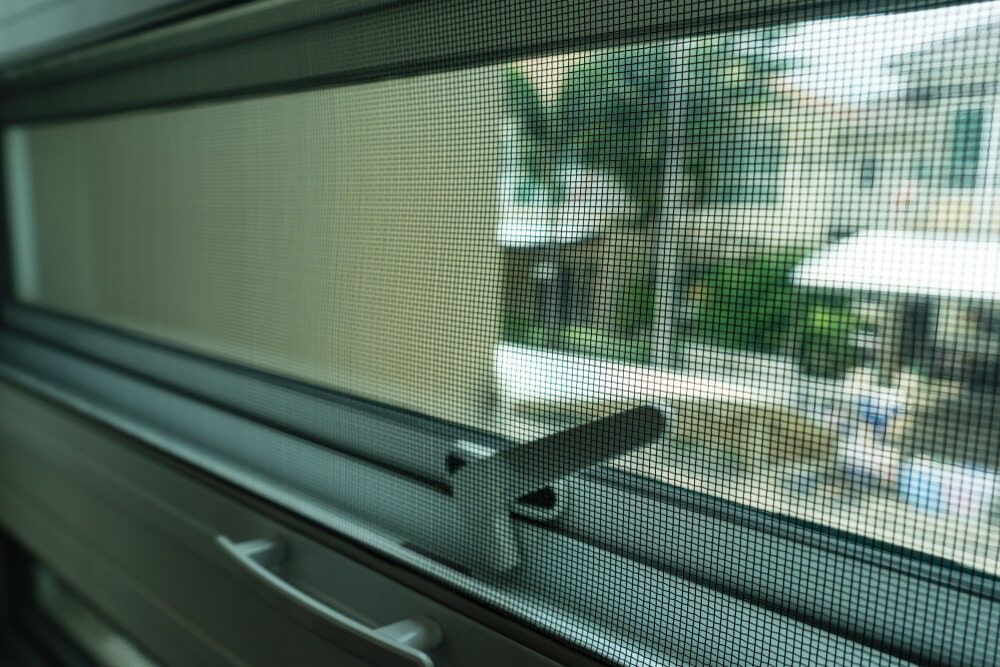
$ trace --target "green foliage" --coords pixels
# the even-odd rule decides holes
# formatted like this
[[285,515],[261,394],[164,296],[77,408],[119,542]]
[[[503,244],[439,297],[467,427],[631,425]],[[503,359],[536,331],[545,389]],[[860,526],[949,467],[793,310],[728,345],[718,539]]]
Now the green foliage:
[[553,118],[554,112],[544,104],[538,91],[522,72],[512,65],[505,71],[505,97],[508,113],[516,122],[520,130],[522,140],[518,144],[518,161],[521,167],[546,189],[553,200],[559,200],[562,195],[562,185],[558,177],[557,162],[556,155],[559,149],[558,124]]
[[[640,225],[652,222],[659,212],[667,157],[678,152],[673,142],[683,139],[683,167],[691,182],[692,205],[704,201],[732,171],[733,154],[744,152],[729,139],[737,134],[749,137],[765,136],[766,104],[775,96],[768,82],[768,74],[786,65],[771,54],[778,31],[758,31],[701,38],[681,45],[664,43],[611,49],[580,60],[569,71],[554,104],[546,105],[525,75],[514,67],[508,69],[506,81],[509,112],[516,118],[527,141],[523,165],[549,187],[557,188],[559,168],[573,161],[615,175],[640,205]],[[679,57],[685,61],[685,74],[680,82],[674,80]],[[668,108],[669,99],[683,99],[683,107]]]
[[528,318],[519,317],[507,314],[502,318],[501,329],[501,337],[503,341],[521,345],[537,347],[545,345],[547,338],[545,334],[545,328],[543,324]]
[[791,249],[719,262],[711,268],[699,283],[703,295],[692,333],[693,338],[706,343],[753,351],[772,353],[786,351],[795,355],[803,372],[820,377],[839,378],[861,361],[861,351],[854,346],[854,337],[861,323],[846,297],[824,296],[795,286],[791,278],[794,268],[806,254],[800,250]]
[[627,337],[633,337],[644,332],[650,332],[654,325],[655,302],[654,285],[653,280],[648,279],[638,279],[630,283],[623,294],[615,315],[615,329]]
[[505,98],[507,105],[507,111],[517,122],[524,136],[539,146],[551,141],[552,124],[548,112],[537,90],[522,72],[515,67],[511,66],[505,71]]
[[796,323],[806,297],[792,282],[790,274],[805,254],[798,250],[784,250],[717,262],[698,283],[702,294],[699,310],[693,325],[693,336],[705,342],[741,349],[769,352],[777,351],[784,343],[790,330]]
[[[862,324],[846,297],[822,296],[795,286],[792,280],[792,272],[806,254],[802,249],[787,249],[719,261],[704,272],[696,282],[699,294],[697,311],[688,336],[698,342],[749,351],[770,353],[789,352],[795,355],[803,372],[814,376],[838,378],[861,362],[862,354],[854,345],[855,334]],[[561,331],[555,344],[560,349],[590,356],[637,364],[649,363],[653,353],[654,300],[655,288],[653,281],[640,279],[632,282],[623,293],[615,318],[615,334],[596,325],[572,324]],[[542,347],[554,344],[544,324],[536,320],[509,316],[503,319],[502,337],[506,341],[527,346]]]
[[650,361],[652,352],[652,345],[648,337],[634,338],[627,338],[609,335],[598,327],[583,325],[573,325],[566,328],[563,334],[564,349],[587,356],[638,365],[645,364]]
[[[558,340],[558,349],[596,358],[600,358],[632,364],[644,364],[649,362],[652,352],[652,345],[648,337],[640,338],[627,338],[610,335],[599,327],[585,324],[574,324],[564,328]],[[502,320],[502,338],[505,342],[537,348],[548,347],[552,340],[546,334],[545,324],[533,320],[508,316]]]
[[[690,204],[698,205],[715,198],[737,172],[733,163],[740,158],[742,138],[760,138],[775,134],[766,107],[777,97],[769,81],[772,74],[788,67],[789,63],[773,55],[773,45],[781,35],[779,30],[706,36],[695,40],[687,50],[687,69],[692,85],[686,86],[686,106],[684,170],[691,180]],[[778,146],[755,146],[749,152],[760,157],[779,151]]]
[[665,108],[665,100],[669,90],[671,57],[667,46],[617,48],[583,60],[569,72],[557,99],[555,119],[559,127],[557,134],[564,151],[586,166],[614,174],[640,204],[643,219],[649,221],[655,214],[662,187],[663,160],[666,148],[662,139],[670,121]]
[[794,336],[793,343],[797,352],[801,370],[810,375],[835,379],[840,378],[860,362],[861,353],[853,344],[854,333],[859,326],[859,322],[849,305],[816,303],[811,305]]

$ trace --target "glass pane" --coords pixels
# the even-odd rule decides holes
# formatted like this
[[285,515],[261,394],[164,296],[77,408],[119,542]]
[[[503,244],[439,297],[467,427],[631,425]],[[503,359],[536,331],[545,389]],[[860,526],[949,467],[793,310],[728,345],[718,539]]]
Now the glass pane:
[[524,439],[640,402],[669,403],[678,422],[672,437],[614,463],[650,490],[668,484],[932,554],[992,574],[1000,573],[1000,424],[993,423],[1000,379],[1000,215],[996,209],[1000,114],[993,112],[1000,80],[1000,4],[982,3],[926,11],[802,23],[773,28],[546,56],[464,71],[18,129],[7,138],[19,299],[217,356]]

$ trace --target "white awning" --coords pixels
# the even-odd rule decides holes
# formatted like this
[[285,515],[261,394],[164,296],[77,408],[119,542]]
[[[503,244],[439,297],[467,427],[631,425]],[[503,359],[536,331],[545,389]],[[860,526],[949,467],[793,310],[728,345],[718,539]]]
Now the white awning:
[[528,201],[519,201],[517,195],[519,188],[532,185],[523,174],[508,174],[501,179],[501,220],[498,227],[497,240],[501,247],[527,249],[536,248],[546,244],[572,244],[596,237],[609,228],[632,220],[637,212],[637,207],[621,186],[611,177],[599,172],[576,167],[565,170],[561,175],[567,187],[566,201],[559,204],[550,201],[540,186]]
[[570,244],[577,243],[599,235],[600,229],[583,225],[567,225],[555,226],[547,220],[539,220],[528,215],[517,217],[511,215],[504,218],[498,228],[497,235],[497,241],[501,247],[509,249],[532,249],[540,247],[546,244]]
[[992,300],[1000,300],[1000,240],[983,240],[941,235],[877,231],[870,231],[859,234],[816,252],[799,265],[794,274],[795,284],[807,287],[895,294]]

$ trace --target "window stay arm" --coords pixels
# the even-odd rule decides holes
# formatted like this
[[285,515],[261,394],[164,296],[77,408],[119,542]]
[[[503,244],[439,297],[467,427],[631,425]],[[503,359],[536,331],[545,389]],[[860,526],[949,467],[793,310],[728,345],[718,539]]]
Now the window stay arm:
[[507,571],[517,566],[520,560],[510,513],[518,499],[552,485],[561,478],[619,457],[638,448],[654,443],[664,435],[668,426],[668,413],[664,408],[646,405],[632,408],[528,442],[518,444],[485,456],[477,455],[472,448],[453,454],[452,492],[458,514],[457,519],[463,539],[453,541],[457,547],[451,558],[475,571],[494,573]]

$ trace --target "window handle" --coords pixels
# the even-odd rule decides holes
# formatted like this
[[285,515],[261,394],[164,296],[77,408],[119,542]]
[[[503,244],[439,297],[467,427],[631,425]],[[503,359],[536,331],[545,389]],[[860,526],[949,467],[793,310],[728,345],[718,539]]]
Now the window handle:
[[459,530],[465,539],[455,540],[456,546],[450,558],[474,571],[492,573],[507,571],[518,565],[519,557],[510,512],[518,499],[554,484],[563,477],[621,456],[637,448],[651,444],[663,436],[668,426],[668,412],[666,408],[646,405],[632,408],[530,442],[522,443],[485,455],[472,453],[469,447],[453,455],[452,492],[458,515]]
[[427,616],[402,620],[382,627],[372,628],[338,611],[298,588],[274,572],[274,568],[287,558],[287,547],[281,541],[266,539],[235,542],[220,534],[216,539],[218,546],[239,566],[271,590],[322,620],[326,637],[338,646],[372,664],[433,667],[433,662],[426,652],[440,644],[442,637],[441,627]]

